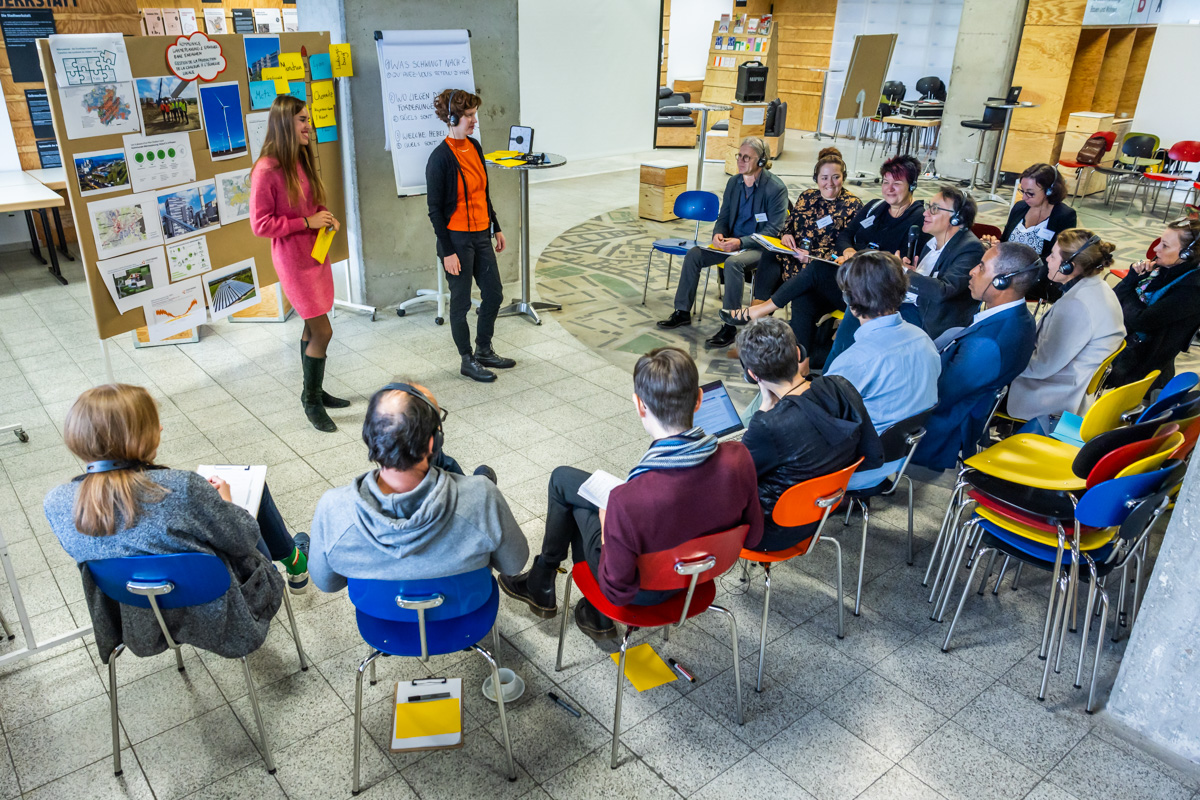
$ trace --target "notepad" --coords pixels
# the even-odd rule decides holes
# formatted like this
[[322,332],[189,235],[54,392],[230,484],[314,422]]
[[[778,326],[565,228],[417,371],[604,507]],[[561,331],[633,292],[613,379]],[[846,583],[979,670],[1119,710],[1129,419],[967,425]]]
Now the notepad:
[[[627,650],[626,654],[625,675],[639,693],[676,680],[678,676],[658,655],[648,643],[643,643]],[[614,662],[619,664],[619,653],[615,653],[610,656]]]
[[1066,411],[1055,426],[1051,436],[1054,438],[1077,447],[1082,447],[1084,443],[1080,435],[1082,417]]
[[602,509],[607,507],[609,495],[613,489],[625,483],[625,480],[603,470],[597,470],[580,486],[578,493],[582,498]]
[[247,511],[253,516],[257,516],[265,485],[265,480],[267,467],[263,465],[198,465],[196,472],[206,478],[219,477],[229,484],[231,495],[231,502]]
[[334,237],[336,231],[331,227],[324,227],[318,233],[311,255],[313,259],[320,263],[324,263]]
[[[454,748],[463,746],[462,730],[461,679],[420,679],[413,681],[401,681],[396,684],[395,697],[395,710],[391,748],[392,752]],[[449,692],[452,697],[432,700],[410,702],[408,698],[413,695],[439,693]]]
[[771,252],[790,255],[794,255],[795,252],[783,245],[780,238],[754,233],[751,238],[765,249]]
[[742,248],[734,251],[726,251],[712,243],[704,246],[705,248],[722,254],[728,256],[736,255],[745,251]]

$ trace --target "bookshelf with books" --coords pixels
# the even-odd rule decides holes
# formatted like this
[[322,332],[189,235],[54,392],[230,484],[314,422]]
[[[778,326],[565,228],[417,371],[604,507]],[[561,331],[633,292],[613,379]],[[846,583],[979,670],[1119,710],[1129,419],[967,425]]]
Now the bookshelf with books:
[[[757,14],[743,12],[724,15],[713,24],[703,92],[701,98],[704,103],[733,104],[739,65],[751,61],[761,61],[768,69],[766,93],[767,100],[774,98],[776,91],[777,73],[778,26],[769,14]],[[710,126],[729,117],[729,112],[710,112],[708,119]]]

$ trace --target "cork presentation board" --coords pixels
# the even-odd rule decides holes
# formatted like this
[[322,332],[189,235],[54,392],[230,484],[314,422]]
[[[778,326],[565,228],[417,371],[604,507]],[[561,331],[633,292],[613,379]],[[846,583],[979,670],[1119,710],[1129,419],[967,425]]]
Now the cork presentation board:
[[[87,205],[97,197],[82,197],[74,169],[74,154],[124,147],[122,134],[73,139],[66,137],[60,97],[49,51],[49,40],[38,40],[39,55],[48,92],[56,137],[67,173],[67,191],[78,234],[78,246],[87,281],[99,337],[105,339],[143,327],[147,323],[140,307],[121,314],[101,280],[96,267],[97,253]],[[248,220],[240,220],[199,235],[206,238],[214,271],[253,256],[261,288],[279,282],[271,259],[270,240],[254,236]],[[175,36],[124,38],[133,78],[169,75],[165,50],[177,40]],[[340,222],[346,219],[340,144],[334,141],[315,145],[318,171],[327,191],[327,207]],[[210,37],[220,43],[228,66],[212,83],[235,81],[239,84],[243,117],[251,112],[248,74],[242,35],[233,34]],[[196,181],[212,179],[217,174],[252,167],[250,155],[213,162],[204,129],[188,133],[194,159]],[[279,33],[281,52],[301,52],[303,48],[309,55],[328,52],[330,40],[329,32]],[[334,238],[329,254],[332,263],[348,258],[347,237],[343,231]],[[311,75],[306,57],[304,64],[307,96],[312,101]],[[117,198],[135,193],[130,189],[99,196],[103,199]]]
[[871,117],[876,113],[896,43],[899,34],[856,35],[851,58],[846,74],[836,115],[836,120],[855,119],[859,112],[857,97],[860,90],[865,93],[862,108],[863,117]]

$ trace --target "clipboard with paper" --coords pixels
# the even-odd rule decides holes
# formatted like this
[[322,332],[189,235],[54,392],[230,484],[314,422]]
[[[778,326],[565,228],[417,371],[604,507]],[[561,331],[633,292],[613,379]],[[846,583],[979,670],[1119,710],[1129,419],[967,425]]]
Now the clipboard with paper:
[[[463,743],[461,678],[431,678],[397,682],[395,694],[395,712],[393,722],[391,752],[461,748]],[[449,695],[432,699],[413,699],[429,695]]]

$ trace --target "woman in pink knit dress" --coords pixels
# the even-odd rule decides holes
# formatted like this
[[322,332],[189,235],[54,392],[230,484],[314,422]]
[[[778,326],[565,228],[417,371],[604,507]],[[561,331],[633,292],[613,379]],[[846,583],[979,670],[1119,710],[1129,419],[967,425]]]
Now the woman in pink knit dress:
[[319,431],[332,432],[337,428],[325,408],[345,408],[350,402],[330,395],[322,389],[327,347],[332,337],[332,328],[327,315],[333,305],[334,292],[330,261],[318,262],[310,255],[319,230],[326,227],[340,230],[340,224],[324,205],[325,191],[316,167],[309,111],[305,103],[289,95],[279,95],[269,111],[266,137],[251,176],[250,222],[254,235],[271,239],[272,260],[284,293],[304,321],[301,350],[304,383],[301,398],[307,418]]

